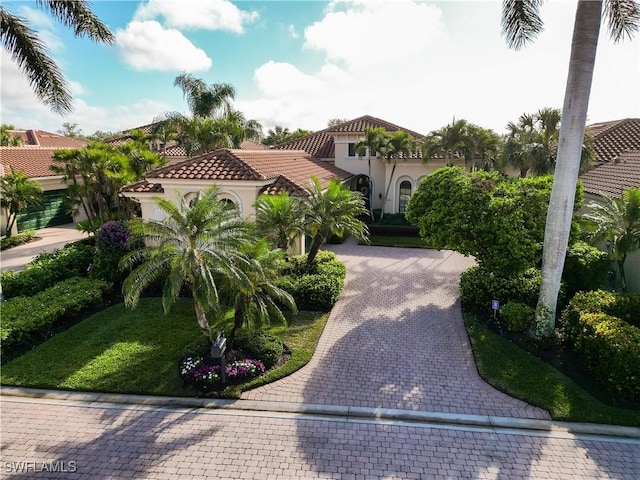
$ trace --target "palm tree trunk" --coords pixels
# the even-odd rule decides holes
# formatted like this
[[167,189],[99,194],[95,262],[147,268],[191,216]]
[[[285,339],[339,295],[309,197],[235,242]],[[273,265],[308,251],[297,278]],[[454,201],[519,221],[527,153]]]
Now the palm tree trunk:
[[371,177],[371,157],[370,152],[369,150],[368,161],[368,170],[369,192],[369,211],[371,220],[374,221],[373,206],[373,185]]
[[6,233],[5,234],[7,238],[11,237],[14,224],[16,220],[17,216],[15,213],[12,213],[8,212],[7,221]]
[[546,222],[543,255],[541,288],[534,321],[530,333],[534,339],[549,338],[554,332],[558,296],[573,215],[576,185],[579,173],[581,152],[594,67],[602,12],[602,1],[580,0],[577,6],[568,75],[565,93],[558,149],[557,163]]
[[385,191],[383,205],[380,218],[382,220],[384,216],[384,213],[389,191],[392,183],[395,171],[397,164],[397,162],[394,158],[394,161],[391,174]]
[[194,304],[197,320],[199,325],[203,331],[204,335],[205,335],[211,344],[213,341],[211,329],[207,320],[206,315],[204,309],[197,300],[194,294]]
[[625,275],[624,264],[626,259],[626,255],[622,256],[624,257],[618,259],[617,262],[620,275],[622,292],[626,292],[627,290],[626,279]]
[[306,266],[307,270],[309,270],[324,240],[323,235],[317,234],[314,238],[312,246],[307,258]]

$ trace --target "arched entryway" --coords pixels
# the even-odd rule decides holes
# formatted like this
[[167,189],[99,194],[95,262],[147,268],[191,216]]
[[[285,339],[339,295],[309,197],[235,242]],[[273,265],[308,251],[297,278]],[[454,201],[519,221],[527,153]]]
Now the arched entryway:
[[366,210],[370,210],[370,206],[372,197],[373,189],[373,185],[368,176],[363,174],[358,175],[351,180],[349,186],[352,191],[356,191],[360,192],[363,196],[365,201]]
[[412,193],[412,185],[411,181],[407,180],[402,180],[399,185],[398,194],[398,212],[403,214],[407,212],[406,211],[409,199]]

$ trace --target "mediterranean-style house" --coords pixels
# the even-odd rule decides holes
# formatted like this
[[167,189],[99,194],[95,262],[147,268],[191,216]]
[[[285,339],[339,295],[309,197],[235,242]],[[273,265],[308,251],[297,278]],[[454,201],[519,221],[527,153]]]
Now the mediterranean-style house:
[[[44,201],[42,205],[30,207],[25,211],[18,214],[12,233],[32,229],[36,229],[69,223],[85,219],[79,216],[74,217],[65,209],[64,200],[67,185],[62,181],[61,176],[55,174],[49,167],[54,164],[52,157],[55,151],[59,149],[66,149],[83,148],[87,142],[40,130],[28,129],[30,130],[8,130],[9,134],[20,139],[21,143],[17,146],[0,146],[0,177],[8,172],[10,167],[17,171],[22,170],[26,176],[37,181],[43,189],[44,195]],[[0,220],[2,227],[2,235],[6,234],[7,216],[6,212],[2,211]]]
[[[629,118],[619,120],[594,124],[588,127],[594,138],[594,148],[596,152],[595,167],[580,176],[585,192],[585,204],[580,213],[585,213],[588,203],[601,201],[603,194],[612,197],[620,197],[627,188],[640,188],[640,118]],[[640,293],[640,250],[626,257],[625,267],[627,286],[630,291]]]

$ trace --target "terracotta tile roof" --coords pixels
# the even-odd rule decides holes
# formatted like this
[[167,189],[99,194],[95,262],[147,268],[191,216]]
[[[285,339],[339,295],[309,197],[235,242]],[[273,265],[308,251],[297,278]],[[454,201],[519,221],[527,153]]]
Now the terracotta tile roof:
[[282,175],[276,179],[276,181],[262,188],[259,193],[264,194],[270,195],[277,194],[283,191],[291,196],[306,196],[308,193],[308,191],[290,180],[286,176]]
[[7,172],[10,165],[14,170],[23,170],[25,174],[30,178],[56,176],[56,174],[50,170],[50,166],[54,164],[52,157],[54,152],[59,148],[48,148],[29,146],[22,147],[0,147],[0,163],[2,167],[2,172]]
[[[147,179],[180,179],[260,181],[276,180],[284,188],[288,191],[296,191],[300,189],[305,189],[310,185],[310,176],[316,176],[324,187],[333,177],[345,180],[352,177],[351,173],[315,158],[303,151],[285,150],[259,150],[221,149],[191,159],[157,169],[146,175]],[[275,187],[269,193],[275,193]]]
[[[391,133],[402,130],[408,133],[421,142],[424,138],[424,136],[416,132],[398,126],[389,122],[367,115],[349,121],[314,133],[309,135],[280,144],[273,147],[275,149],[298,150],[303,150],[317,158],[335,158],[335,151],[334,138],[332,134],[339,133],[349,133],[364,134],[365,128],[376,128],[380,127]],[[421,158],[421,151],[414,157]]]
[[619,155],[613,160],[607,163],[601,165],[581,175],[580,178],[587,193],[595,194],[599,194],[603,193],[612,196],[619,197],[622,192],[628,188],[640,188],[640,149],[624,152]]
[[268,146],[254,141],[248,140],[244,140],[240,145],[240,149],[247,150],[265,150],[271,148]]
[[145,193],[160,193],[164,192],[163,187],[159,184],[150,183],[146,180],[142,180],[142,181],[126,186],[121,189],[122,192]]
[[625,119],[595,124],[586,127],[594,137],[594,148],[596,152],[596,165],[609,162],[616,158],[618,155],[627,150],[640,150],[640,118],[629,118]]
[[57,134],[40,130],[30,129],[28,130],[8,130],[9,134],[22,140],[22,146],[38,146],[47,148],[51,147],[60,148],[83,148],[88,142]]

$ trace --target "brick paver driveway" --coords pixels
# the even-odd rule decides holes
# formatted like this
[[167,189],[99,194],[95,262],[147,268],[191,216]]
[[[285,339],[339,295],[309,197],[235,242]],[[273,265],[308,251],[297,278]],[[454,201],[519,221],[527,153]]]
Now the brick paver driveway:
[[174,480],[235,479],[297,480],[303,478],[342,479],[461,479],[610,479],[637,480],[640,476],[640,441],[579,436],[555,437],[528,432],[367,421],[351,421],[265,413],[221,413],[215,411],[112,406],[92,407],[74,405],[70,402],[51,404],[32,399],[23,400],[9,397],[1,400],[2,455],[0,477],[12,480],[47,478],[89,480],[137,478]]
[[458,284],[460,273],[473,264],[473,260],[450,251],[359,246],[352,240],[344,244],[331,247],[348,268],[343,296],[333,310],[312,361],[301,370],[282,380],[243,394],[243,399],[341,405],[545,419],[549,417],[547,412],[510,397],[490,387],[478,375],[460,312]]

